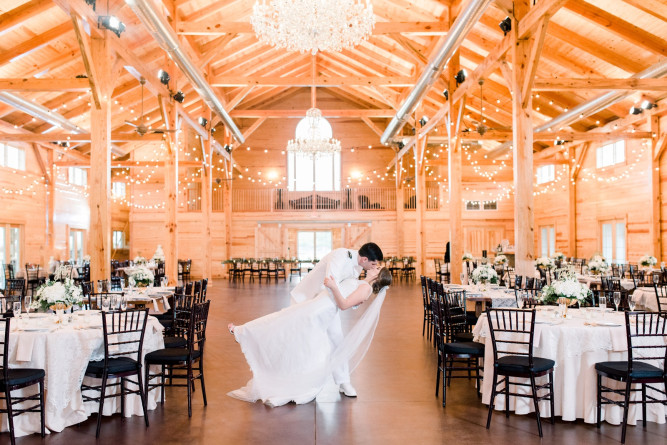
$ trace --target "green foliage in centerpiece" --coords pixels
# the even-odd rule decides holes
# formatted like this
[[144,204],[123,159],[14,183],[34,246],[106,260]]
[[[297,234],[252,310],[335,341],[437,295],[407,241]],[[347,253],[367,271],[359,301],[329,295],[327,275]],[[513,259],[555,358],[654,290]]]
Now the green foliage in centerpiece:
[[82,295],[81,288],[75,284],[72,279],[68,278],[61,281],[52,281],[48,280],[37,289],[30,308],[46,310],[59,303],[66,307],[70,307],[74,304],[80,304],[82,301]]

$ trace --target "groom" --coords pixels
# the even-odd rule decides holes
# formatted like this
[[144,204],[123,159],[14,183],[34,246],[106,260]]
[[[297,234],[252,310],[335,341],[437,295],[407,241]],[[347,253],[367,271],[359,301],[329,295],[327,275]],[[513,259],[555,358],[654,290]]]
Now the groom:
[[[349,278],[358,278],[363,269],[367,270],[376,267],[378,262],[383,260],[383,254],[379,246],[374,243],[366,243],[357,251],[344,248],[335,249],[321,259],[314,268],[290,293],[294,304],[313,298],[323,290],[325,277],[333,276],[338,284]],[[349,397],[357,397],[356,391],[350,382],[350,377],[347,365],[334,370],[333,375],[335,383],[339,386],[339,391]],[[334,347],[338,345],[344,339],[339,315],[337,315],[327,332]]]

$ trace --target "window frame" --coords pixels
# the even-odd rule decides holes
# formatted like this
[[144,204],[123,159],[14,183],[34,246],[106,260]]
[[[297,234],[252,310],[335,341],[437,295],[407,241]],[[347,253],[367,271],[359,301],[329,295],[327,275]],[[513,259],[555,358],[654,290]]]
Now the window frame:
[[[26,171],[26,154],[24,148],[6,143],[0,143],[0,167],[9,168],[7,169]],[[10,158],[9,160],[10,153],[14,153],[18,155],[15,161],[18,163],[15,165],[10,165]]]
[[[297,175],[300,170],[299,157],[303,160],[310,156],[292,152],[286,152],[287,180],[287,190],[299,192],[328,192],[341,190],[342,156],[340,152],[337,152],[312,158],[312,183],[310,187],[305,187],[297,181]],[[322,171],[323,167],[322,163],[330,158],[331,159],[326,166],[330,166],[331,172],[331,187],[319,188],[317,180],[317,172]]]
[[[626,163],[627,157],[627,145],[625,140],[621,139],[597,147],[596,152],[596,169],[603,169]],[[605,163],[605,156],[611,156],[611,163]],[[622,159],[616,159],[619,157],[619,153],[622,153]]]
[[536,170],[536,181],[537,185],[549,183],[555,181],[555,164],[545,164],[547,165],[538,166]]

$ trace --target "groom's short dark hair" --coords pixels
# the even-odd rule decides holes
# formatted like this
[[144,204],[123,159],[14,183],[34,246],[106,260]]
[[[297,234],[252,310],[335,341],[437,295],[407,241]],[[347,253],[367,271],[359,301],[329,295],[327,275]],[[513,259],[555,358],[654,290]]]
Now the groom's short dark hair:
[[358,252],[359,256],[368,258],[369,261],[383,261],[383,255],[382,251],[378,245],[372,242],[362,245]]

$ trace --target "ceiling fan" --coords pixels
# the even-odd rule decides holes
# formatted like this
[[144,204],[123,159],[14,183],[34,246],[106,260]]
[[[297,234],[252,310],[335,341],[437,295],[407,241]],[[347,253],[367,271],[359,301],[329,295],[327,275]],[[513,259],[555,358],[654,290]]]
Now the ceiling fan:
[[511,127],[489,127],[484,124],[484,107],[483,88],[484,80],[480,78],[479,82],[480,88],[480,117],[479,121],[472,120],[474,127],[473,129],[468,128],[468,129],[463,131],[474,131],[482,136],[490,130],[511,131]]
[[176,130],[171,130],[160,128],[153,129],[149,129],[144,123],[144,99],[144,86],[146,82],[146,78],[140,77],[141,91],[141,115],[139,120],[140,122],[138,125],[125,119],[125,123],[134,127],[136,132],[141,136],[143,136],[149,133],[160,134],[171,132],[176,132]]

